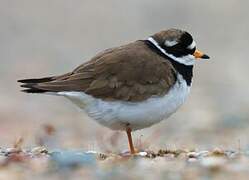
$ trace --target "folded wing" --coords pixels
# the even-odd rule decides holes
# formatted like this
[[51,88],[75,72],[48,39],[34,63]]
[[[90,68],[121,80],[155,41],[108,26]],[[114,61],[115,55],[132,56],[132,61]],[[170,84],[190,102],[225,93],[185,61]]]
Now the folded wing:
[[154,52],[142,41],[136,41],[136,42],[123,46],[117,48],[109,49],[99,54],[87,62],[81,65],[71,72],[60,76],[47,77],[38,79],[32,79],[18,80],[22,83],[21,87],[27,88],[22,91],[29,93],[64,92],[62,91],[79,91],[93,96],[94,97],[106,100],[140,101],[142,101],[152,96],[159,96],[166,93],[176,81],[176,72],[170,62]]

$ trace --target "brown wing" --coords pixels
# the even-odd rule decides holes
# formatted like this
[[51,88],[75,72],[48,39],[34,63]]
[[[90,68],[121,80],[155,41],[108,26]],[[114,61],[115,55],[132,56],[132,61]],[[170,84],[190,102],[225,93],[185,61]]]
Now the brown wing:
[[[81,65],[71,72],[61,76],[51,77],[49,81],[48,78],[43,78],[37,83],[33,83],[32,87],[45,92],[50,91],[54,92],[67,91],[82,91],[95,97],[108,100],[141,101],[146,99],[154,95],[162,95],[168,92],[171,86],[175,83],[176,79],[175,71],[171,63],[148,48],[143,41],[136,41],[136,42],[120,47],[107,50],[99,54],[87,62]],[[27,84],[22,87],[28,87]]]

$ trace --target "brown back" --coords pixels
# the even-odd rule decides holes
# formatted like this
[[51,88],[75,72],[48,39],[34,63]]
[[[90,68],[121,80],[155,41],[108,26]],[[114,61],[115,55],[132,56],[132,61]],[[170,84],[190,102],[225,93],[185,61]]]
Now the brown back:
[[135,102],[145,100],[150,97],[155,95],[160,96],[168,92],[170,88],[176,81],[176,72],[170,62],[153,51],[142,41],[137,41],[132,43],[119,47],[106,50],[98,54],[89,61],[81,65],[71,72],[60,76],[52,77],[50,82],[44,82],[33,85],[33,87],[43,90],[55,92],[66,91],[81,91],[93,96],[94,97],[106,100],[119,100]]

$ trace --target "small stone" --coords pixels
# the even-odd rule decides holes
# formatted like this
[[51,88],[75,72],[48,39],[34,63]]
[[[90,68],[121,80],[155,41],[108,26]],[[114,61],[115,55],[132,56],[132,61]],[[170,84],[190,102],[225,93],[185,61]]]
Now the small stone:
[[105,160],[108,156],[106,154],[100,153],[99,156],[100,161],[101,160]]
[[86,165],[88,166],[95,165],[96,158],[94,153],[87,153],[78,151],[68,150],[61,150],[59,151],[51,152],[50,154],[50,158],[52,162],[56,163],[59,166],[57,167],[65,168],[69,168],[77,166],[82,166]]
[[224,152],[227,157],[233,159],[233,158],[237,158],[240,154],[240,152],[232,151],[233,150],[228,150]]
[[165,149],[167,150],[160,149],[158,152],[158,156],[162,157],[166,154],[170,153],[172,151]]
[[0,149],[0,155],[4,155],[5,153],[5,152],[1,147]]
[[195,152],[190,152],[186,154],[188,155],[187,156],[190,158],[197,158],[199,154]]
[[211,153],[211,155],[216,156],[224,156],[225,154],[224,150],[218,149],[220,148],[215,148]]
[[149,158],[157,158],[155,157],[160,156],[152,151],[149,152],[148,151],[146,157]]
[[85,153],[94,154],[98,154],[98,152],[97,151],[89,150],[90,151],[86,151]]
[[15,153],[19,153],[23,151],[19,148],[7,148],[6,151],[7,156],[9,154]]
[[138,155],[143,157],[147,156],[148,153],[146,152],[139,152]]
[[40,147],[36,147],[31,150],[32,155],[46,154],[48,153],[48,151],[45,147],[39,146]]
[[209,152],[210,151],[201,151],[199,152],[198,153],[198,157],[204,157],[208,156]]

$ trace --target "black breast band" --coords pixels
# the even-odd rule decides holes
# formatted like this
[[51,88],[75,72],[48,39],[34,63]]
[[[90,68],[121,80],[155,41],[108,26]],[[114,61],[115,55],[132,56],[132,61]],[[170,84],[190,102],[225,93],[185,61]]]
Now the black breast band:
[[143,41],[151,50],[155,52],[159,55],[163,57],[172,63],[173,67],[181,74],[186,81],[188,86],[190,86],[192,81],[193,71],[193,65],[185,65],[178,62],[168,56],[162,52],[161,51],[161,50],[156,47],[153,43],[148,40],[143,40]]

